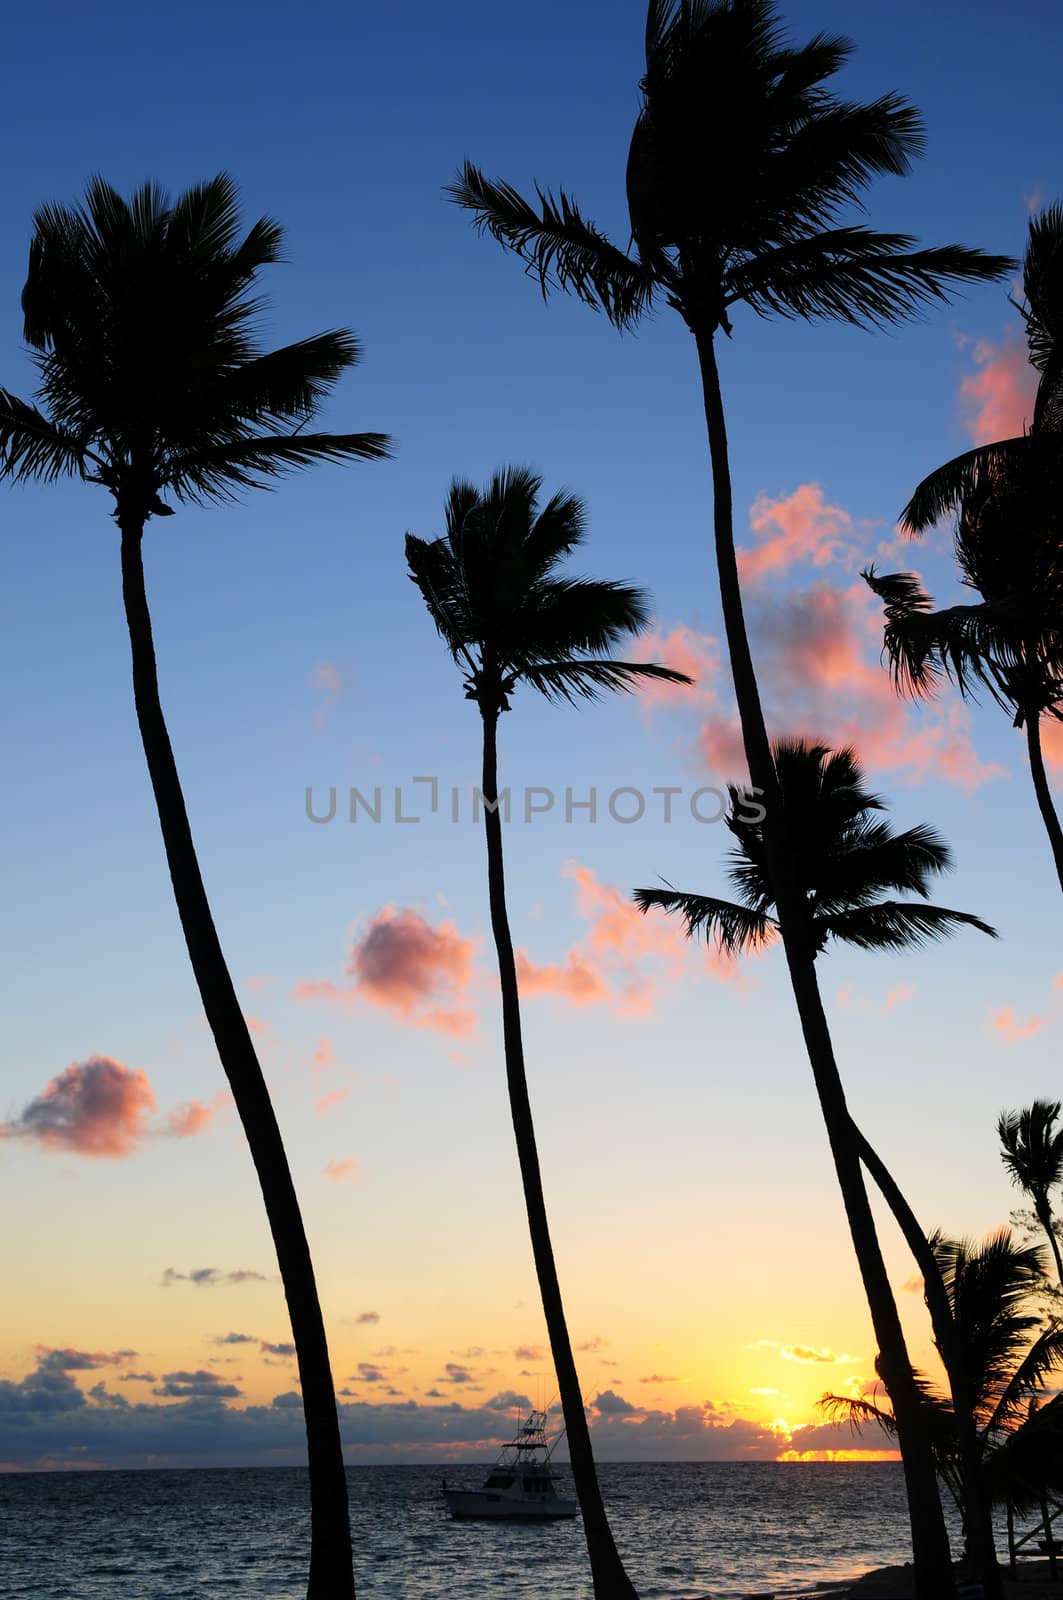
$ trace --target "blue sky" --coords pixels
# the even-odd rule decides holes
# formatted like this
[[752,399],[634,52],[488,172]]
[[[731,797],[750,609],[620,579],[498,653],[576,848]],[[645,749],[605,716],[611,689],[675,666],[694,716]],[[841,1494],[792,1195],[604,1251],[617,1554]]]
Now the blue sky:
[[[520,185],[563,183],[623,243],[623,170],[640,69],[641,4],[533,7],[186,6],[178,12],[48,6],[19,16],[0,73],[9,124],[31,135],[7,171],[0,217],[0,383],[28,392],[18,303],[34,206],[77,197],[96,170],[124,191],[150,176],[175,190],[224,168],[240,182],[248,220],[266,211],[286,224],[288,262],[267,277],[270,341],[351,325],[365,353],[328,408],[329,425],[390,431],[399,446],[393,463],[316,471],[230,509],[190,510],[150,527],[146,560],[165,703],[212,900],[232,967],[256,1016],[343,1350],[358,1308],[382,1302],[402,1344],[425,1352],[403,1394],[421,1394],[453,1346],[490,1345],[482,1329],[535,1303],[500,1084],[479,833],[469,823],[312,827],[303,814],[305,788],[396,786],[423,772],[467,788],[478,772],[477,724],[404,571],[402,533],[438,531],[447,481],[518,460],[582,494],[590,512],[584,570],[647,585],[662,637],[720,632],[708,547],[710,485],[692,346],[670,312],[623,339],[577,304],[550,302],[440,194],[465,155]],[[854,1348],[870,1371],[868,1336],[779,961],[766,956],[744,989],[658,963],[656,1000],[645,1016],[530,998],[527,1024],[558,1228],[584,1281],[573,1291],[586,1338],[670,1351],[694,1388],[663,1390],[665,1411],[692,1395],[756,1413],[740,1390],[756,1338]],[[133,716],[113,525],[100,492],[63,484],[1,491],[8,578],[0,595],[5,744],[3,961],[11,997],[0,1022],[5,1068],[0,1118],[14,1118],[64,1067],[99,1053],[147,1072],[161,1110],[220,1090],[176,924]],[[844,1072],[927,1220],[975,1233],[1005,1218],[1010,1201],[991,1133],[999,1106],[1055,1091],[1059,904],[1016,736],[991,706],[955,723],[977,762],[1005,770],[971,789],[910,766],[871,768],[902,824],[933,820],[953,843],[959,867],[938,898],[984,915],[1006,935],[998,946],[970,936],[905,962],[837,955],[824,976]],[[741,545],[754,547],[749,507],[785,503],[805,484],[846,518],[837,561],[780,569],[758,596],[764,656],[796,592],[853,585],[921,474],[972,439],[960,386],[978,375],[974,341],[1005,352],[1018,320],[998,285],[887,336],[738,319],[722,354]],[[0,1143],[0,1186],[33,1222],[17,1260],[18,1315],[0,1354],[12,1382],[33,1370],[33,1346],[160,1349],[160,1366],[212,1337],[201,1299],[163,1316],[159,1274],[201,1260],[273,1270],[238,1131],[222,1114],[202,1136],[112,1162]],[[824,1],[785,8],[793,33],[852,29],[860,46],[843,84],[856,97],[899,88],[925,110],[930,150],[910,179],[877,185],[869,208],[874,225],[1021,255],[1030,197],[1060,193],[1056,7],[1028,5],[1022,23],[989,4],[854,8]],[[719,881],[723,829],[661,820],[630,827],[546,819],[512,829],[509,872],[516,937],[539,966],[559,963],[594,935],[563,865],[572,859],[617,890],[664,876],[706,889]],[[706,706],[558,711],[522,698],[503,730],[506,779],[575,790],[723,781],[695,749]],[[389,904],[474,940],[476,1036],[456,1042],[367,1003],[329,1010],[293,998],[298,979],[342,980],[350,940]],[[333,1115],[317,1116],[309,1060],[327,1035],[351,1093]],[[939,596],[954,584],[941,541],[894,559],[918,564]],[[782,1268],[778,1325],[757,1278],[782,1241],[796,1265]],[[1043,1026],[1009,1042],[988,1018],[1004,1007]],[[352,1159],[365,1169],[360,1187],[322,1181],[325,1162]],[[823,1302],[813,1263],[834,1251],[838,1286]],[[482,1226],[484,1259],[464,1260],[455,1235]],[[433,1335],[433,1306],[459,1292],[467,1304]],[[283,1337],[283,1306],[262,1304],[271,1339]],[[268,1402],[270,1374],[257,1372],[246,1393]],[[586,1382],[612,1388],[613,1373],[591,1366]],[[708,683],[726,712],[726,673]],[[342,692],[313,687],[326,666]],[[500,1208],[484,1223],[484,1184]]]

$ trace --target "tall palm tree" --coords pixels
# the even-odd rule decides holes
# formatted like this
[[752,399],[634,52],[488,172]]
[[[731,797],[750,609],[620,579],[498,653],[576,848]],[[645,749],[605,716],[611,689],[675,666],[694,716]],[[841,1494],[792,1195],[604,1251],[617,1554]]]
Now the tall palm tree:
[[771,0],[649,0],[646,30],[646,72],[626,170],[632,251],[622,250],[584,216],[568,193],[537,190],[534,202],[467,162],[448,192],[478,223],[522,259],[545,293],[554,287],[572,293],[623,329],[662,301],[678,311],[694,338],[700,370],[714,489],[714,546],[726,636],[750,777],[767,807],[766,849],[795,999],[882,1357],[884,1378],[899,1411],[919,1600],[938,1600],[951,1591],[948,1545],[924,1419],[874,1231],[858,1153],[850,1134],[844,1094],[814,981],[813,948],[784,836],[775,822],[779,809],[769,742],[745,622],[736,560],[726,424],[715,345],[718,332],[732,333],[732,310],[743,303],[759,315],[838,320],[865,326],[888,325],[948,296],[948,285],[1000,277],[1009,260],[957,245],[917,250],[910,236],[881,232],[839,220],[877,173],[904,174],[924,144],[919,114],[895,93],[865,105],[841,100],[828,85],[853,48],[846,39],[819,35],[800,48],[784,40]]
[[[935,1234],[930,1241],[961,1342],[966,1352],[973,1393],[981,1480],[990,1503],[1028,1510],[1040,1507],[1047,1493],[1063,1494],[1063,1396],[1046,1391],[1046,1380],[1063,1365],[1063,1322],[1042,1318],[1035,1308],[1036,1295],[1045,1278],[1041,1249],[1016,1245],[1008,1231],[1002,1229],[978,1245]],[[940,1474],[959,1508],[966,1535],[970,1535],[971,1515],[967,1484],[960,1468],[960,1451],[954,1407],[927,1382],[921,1382]],[[856,1428],[874,1424],[894,1435],[897,1422],[891,1410],[872,1399],[827,1394],[820,1403],[828,1418],[848,1421]]]
[[1031,219],[1024,262],[1025,320],[1030,360],[1039,377],[1030,434],[972,449],[937,469],[920,483],[902,514],[902,526],[916,536],[951,512],[957,516],[953,548],[963,584],[981,597],[979,603],[934,610],[930,596],[913,574],[877,575],[872,567],[863,575],[885,604],[885,650],[900,690],[920,697],[934,693],[942,677],[952,679],[966,698],[983,686],[1025,732],[1030,773],[1061,887],[1063,883],[1063,830],[1045,770],[1040,727],[1046,718],[1063,719],[1063,207],[1055,205]]
[[1063,1183],[1063,1129],[1056,1126],[1061,1110],[1061,1103],[1037,1100],[1019,1112],[1002,1111],[997,1124],[997,1131],[1001,1144],[1001,1157],[1013,1183],[1030,1196],[1038,1219],[1051,1248],[1059,1281],[1063,1288],[1063,1260],[1053,1218],[1050,1193]]
[[83,206],[46,206],[36,213],[23,304],[26,337],[39,372],[38,406],[0,388],[0,476],[51,481],[67,474],[101,486],[110,494],[119,534],[123,594],[130,641],[135,706],[183,933],[205,1011],[255,1164],[276,1249],[297,1352],[307,1433],[312,1523],[308,1596],[313,1600],[345,1600],[354,1593],[347,1493],[332,1374],[308,1243],[274,1110],[219,942],[204,887],[160,697],[141,551],[149,519],[174,514],[164,495],[183,505],[219,501],[314,462],[380,458],[389,453],[385,435],[306,431],[324,397],[360,355],[349,331],[331,331],[267,352],[256,340],[254,285],[261,268],[279,259],[282,231],[275,222],[262,218],[241,238],[236,188],[221,175],[172,200],[150,183],[126,200],[99,177],[90,184]]
[[645,678],[688,684],[688,677],[658,665],[613,660],[606,652],[645,629],[649,616],[643,592],[623,584],[560,575],[556,569],[584,540],[583,504],[572,494],[558,493],[539,509],[540,478],[524,468],[500,470],[481,492],[467,482],[454,481],[446,505],[446,534],[430,543],[408,534],[405,547],[411,574],[443,639],[463,671],[466,697],[477,704],[483,729],[482,787],[491,921],[500,977],[507,1086],[535,1265],[562,1404],[573,1474],[582,1514],[596,1600],[634,1600],[635,1591],[618,1554],[601,1499],[579,1380],[567,1327],[548,1224],[525,1067],[516,966],[505,896],[503,841],[497,782],[497,726],[517,687],[524,683],[554,703],[596,698],[604,692],[633,690]]
[[[923,824],[898,834],[874,814],[885,809],[883,800],[868,791],[854,753],[787,738],[773,744],[773,757],[786,828],[817,957],[834,940],[864,949],[905,950],[971,925],[991,935],[995,931],[975,916],[927,904],[931,879],[950,867],[949,849],[932,829]],[[889,1205],[922,1272],[935,1337],[949,1376],[972,1515],[970,1542],[987,1600],[999,1600],[1000,1592],[989,1505],[979,1499],[980,1467],[974,1427],[973,1398],[963,1349],[930,1243],[891,1173],[854,1123],[849,1125],[861,1159]],[[777,907],[768,870],[761,807],[750,807],[748,793],[732,785],[726,822],[736,841],[727,873],[740,899],[732,901],[672,889],[639,889],[633,896],[644,913],[654,906],[682,916],[689,935],[711,937],[731,956],[760,947],[779,936]],[[919,900],[896,900],[895,891],[921,896]]]

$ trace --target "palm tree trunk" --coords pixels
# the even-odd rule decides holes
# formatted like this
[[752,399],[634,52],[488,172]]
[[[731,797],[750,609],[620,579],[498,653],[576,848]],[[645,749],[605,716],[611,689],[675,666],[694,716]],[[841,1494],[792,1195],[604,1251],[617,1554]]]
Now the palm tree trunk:
[[510,1105],[535,1266],[562,1405],[573,1477],[583,1519],[595,1600],[639,1600],[636,1591],[621,1562],[602,1501],[580,1385],[566,1321],[551,1241],[525,1069],[516,967],[505,897],[503,843],[497,791],[497,710],[481,707],[484,731],[482,788],[488,863],[490,913],[501,984],[505,1062]]
[[123,593],[131,647],[135,705],[180,920],[202,1002],[257,1171],[283,1283],[297,1355],[306,1427],[311,1505],[311,1545],[307,1600],[353,1600],[355,1593],[346,1479],[327,1343],[308,1244],[288,1163],[269,1093],[223,955],[203,885],[174,757],[160,702],[151,622],[146,595],[142,556],[143,518],[120,516]]
[[953,1315],[942,1275],[930,1243],[895,1179],[855,1123],[853,1127],[862,1160],[898,1224],[923,1276],[925,1297],[936,1344],[948,1377],[959,1445],[961,1486],[968,1551],[975,1579],[981,1584],[983,1600],[1003,1600],[1003,1587],[994,1539],[991,1502],[985,1488],[973,1393],[961,1342],[957,1339]]
[[1050,1202],[1047,1193],[1038,1193],[1033,1196],[1037,1217],[1048,1239],[1054,1258],[1060,1285],[1063,1286],[1063,1261],[1053,1221]]
[[[1045,769],[1040,734],[1040,708],[1032,704],[1025,709],[1025,721],[1029,764],[1037,802],[1051,846],[1058,878],[1063,890],[1063,828],[1055,808]],[[1059,1275],[1063,1281],[1063,1267]],[[1056,1253],[1058,1264],[1059,1256],[1057,1248]]]
[[913,1546],[916,1600],[943,1600],[955,1592],[948,1542],[928,1432],[864,1184],[859,1155],[819,991],[806,908],[795,881],[771,752],[745,625],[734,542],[733,513],[725,419],[712,331],[695,328],[713,473],[715,553],[729,655],[750,778],[766,811],[764,830],[765,849],[794,996],[879,1349],[880,1371],[894,1408],[904,1469]]

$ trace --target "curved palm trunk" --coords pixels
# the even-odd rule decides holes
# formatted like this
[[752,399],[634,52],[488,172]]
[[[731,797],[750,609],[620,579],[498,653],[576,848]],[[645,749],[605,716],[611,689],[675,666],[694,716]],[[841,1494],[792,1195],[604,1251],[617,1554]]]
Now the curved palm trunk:
[[482,708],[484,734],[482,788],[488,863],[490,915],[498,962],[502,999],[504,1047],[508,1092],[535,1266],[561,1399],[573,1476],[583,1520],[595,1600],[638,1600],[637,1593],[622,1564],[602,1502],[579,1380],[567,1326],[550,1236],[525,1069],[516,967],[505,899],[503,843],[497,792],[497,710]]
[[1063,1287],[1063,1261],[1053,1221],[1051,1208],[1047,1193],[1038,1192],[1033,1195],[1035,1210],[1039,1221],[1048,1239],[1054,1258],[1059,1282]]
[[879,1349],[880,1371],[893,1405],[904,1468],[913,1546],[916,1600],[944,1600],[955,1593],[949,1548],[928,1432],[864,1184],[859,1155],[819,991],[805,907],[793,877],[773,762],[745,625],[734,543],[732,501],[725,419],[712,332],[695,328],[713,473],[715,552],[728,647],[750,778],[765,806],[764,843],[794,996]]
[[994,1540],[991,1503],[984,1484],[981,1449],[971,1387],[962,1342],[957,1339],[954,1320],[945,1285],[930,1243],[897,1183],[855,1122],[852,1127],[863,1163],[889,1207],[922,1274],[926,1300],[936,1344],[948,1376],[959,1447],[964,1530],[973,1575],[981,1585],[984,1600],[1003,1600],[1002,1580]]
[[288,1162],[268,1090],[222,952],[203,885],[174,757],[160,702],[152,629],[145,588],[142,557],[143,519],[120,518],[123,593],[131,647],[136,710],[182,928],[202,1002],[245,1134],[258,1177],[275,1246],[296,1348],[306,1425],[311,1506],[311,1545],[307,1600],[352,1600],[355,1594],[346,1480],[329,1355],[310,1254]]
[[[1029,765],[1037,802],[1051,846],[1058,878],[1063,890],[1063,829],[1054,805],[1045,769],[1040,734],[1040,711],[1037,706],[1026,708],[1025,719]],[[1053,1240],[1053,1247],[1060,1270],[1060,1277],[1063,1282],[1063,1267],[1060,1263],[1058,1247]]]

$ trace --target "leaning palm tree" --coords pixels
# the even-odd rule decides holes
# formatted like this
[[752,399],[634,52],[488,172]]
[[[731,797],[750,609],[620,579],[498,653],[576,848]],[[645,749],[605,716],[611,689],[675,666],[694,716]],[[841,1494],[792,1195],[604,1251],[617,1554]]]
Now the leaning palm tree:
[[451,486],[446,509],[446,534],[430,543],[408,534],[405,549],[411,574],[444,641],[463,670],[466,696],[479,708],[483,734],[482,791],[487,852],[490,913],[501,983],[504,1051],[510,1106],[535,1266],[559,1388],[575,1484],[582,1514],[596,1600],[632,1600],[636,1593],[621,1562],[603,1506],[550,1237],[526,1075],[516,966],[505,896],[502,822],[497,783],[497,727],[518,685],[525,684],[553,703],[595,698],[604,692],[632,690],[646,678],[686,684],[691,680],[662,666],[613,660],[606,652],[646,628],[648,616],[644,594],[628,585],[560,575],[557,568],[584,540],[584,507],[574,495],[558,492],[540,509],[541,478],[526,470],[511,468],[498,472],[483,491],[458,480]]
[[1037,1100],[1020,1111],[1002,1111],[997,1124],[997,1131],[1001,1144],[1001,1158],[1013,1182],[1031,1198],[1038,1221],[1051,1247],[1059,1282],[1063,1288],[1063,1260],[1054,1222],[1050,1197],[1051,1191],[1063,1184],[1063,1129],[1056,1126],[1061,1110],[1061,1103]]
[[983,687],[1025,732],[1031,780],[1063,889],[1063,830],[1045,770],[1041,730],[1044,719],[1063,720],[1063,208],[1055,205],[1031,220],[1024,264],[1025,318],[1030,360],[1040,377],[1030,434],[976,448],[945,464],[921,482],[901,516],[902,527],[918,535],[947,514],[956,513],[954,551],[962,582],[980,597],[977,603],[938,609],[913,574],[877,575],[872,567],[863,575],[885,604],[885,651],[898,689],[917,697],[933,695],[943,677],[952,680],[966,699]]
[[[967,1354],[976,1422],[980,1476],[986,1497],[993,1504],[1021,1510],[1040,1509],[1047,1495],[1063,1493],[1063,1396],[1046,1388],[1048,1378],[1063,1365],[1063,1322],[1042,1318],[1036,1308],[1036,1298],[1045,1276],[1040,1248],[1018,1246],[1004,1229],[977,1245],[935,1234],[930,1241],[960,1339]],[[972,1519],[968,1485],[961,1470],[957,1420],[953,1406],[925,1380],[920,1381],[940,1474],[959,1509],[969,1547]],[[868,1397],[857,1398],[827,1394],[819,1403],[830,1420],[847,1420],[856,1430],[871,1424],[895,1435],[897,1422],[891,1409]]]
[[[835,941],[870,950],[903,950],[972,926],[992,935],[994,930],[972,915],[928,904],[931,880],[950,867],[949,848],[926,824],[897,834],[877,816],[885,802],[867,790],[855,754],[789,738],[772,746],[776,780],[811,939],[817,956]],[[779,921],[765,847],[765,816],[740,787],[731,785],[727,824],[736,841],[727,873],[739,899],[732,901],[668,888],[635,890],[634,899],[644,913],[654,907],[683,916],[688,935],[710,937],[731,957],[755,949],[779,937]],[[922,1272],[935,1337],[949,1377],[958,1424],[961,1466],[970,1485],[971,1543],[988,1600],[1000,1594],[988,1504],[979,1504],[979,1465],[974,1433],[973,1402],[964,1351],[930,1243],[891,1173],[854,1123],[849,1128],[862,1160],[887,1201]],[[895,899],[897,891],[920,899]]]
[[68,474],[108,491],[119,535],[123,595],[131,648],[135,705],[181,925],[207,1019],[247,1138],[273,1235],[297,1352],[306,1424],[311,1495],[310,1597],[344,1600],[354,1593],[346,1485],[333,1381],[309,1248],[274,1110],[219,942],[204,888],[160,697],[141,550],[150,519],[174,514],[164,495],[182,505],[226,500],[291,470],[318,462],[381,458],[389,452],[385,435],[307,432],[321,401],[360,354],[350,332],[330,331],[272,351],[262,351],[255,336],[255,281],[260,269],[279,258],[282,230],[265,218],[240,237],[237,193],[231,180],[221,175],[171,200],[151,184],[126,199],[97,177],[80,207],[47,206],[36,214],[23,302],[25,333],[39,372],[38,405],[0,389],[0,476],[51,481]]
[[904,174],[924,146],[920,117],[900,96],[890,93],[867,105],[843,101],[828,86],[853,48],[846,39],[820,35],[798,49],[785,42],[770,0],[649,0],[646,31],[646,72],[627,165],[627,192],[633,250],[623,251],[583,215],[568,193],[537,190],[533,201],[467,162],[449,193],[478,223],[522,259],[542,288],[568,291],[624,329],[662,302],[678,311],[694,338],[700,369],[714,488],[714,545],[726,635],[750,777],[768,807],[766,846],[795,998],[890,1389],[899,1411],[919,1595],[938,1600],[951,1585],[947,1540],[923,1417],[874,1232],[857,1151],[849,1134],[844,1094],[815,987],[812,948],[785,838],[774,820],[779,810],[769,743],[744,617],[736,559],[727,436],[716,350],[717,333],[732,333],[732,313],[743,304],[761,316],[839,320],[862,326],[890,325],[948,296],[948,285],[1000,277],[1010,266],[1008,259],[959,246],[917,249],[913,239],[840,220],[877,173]]

